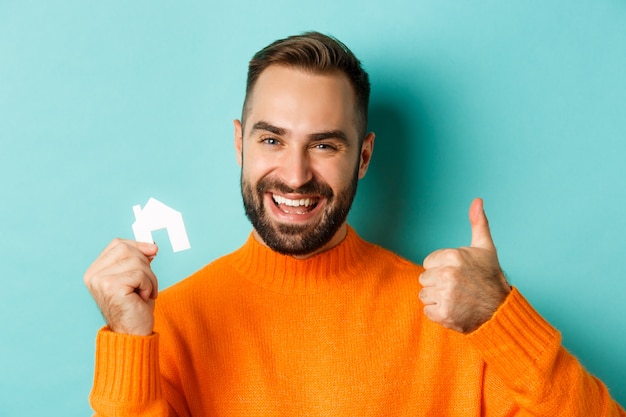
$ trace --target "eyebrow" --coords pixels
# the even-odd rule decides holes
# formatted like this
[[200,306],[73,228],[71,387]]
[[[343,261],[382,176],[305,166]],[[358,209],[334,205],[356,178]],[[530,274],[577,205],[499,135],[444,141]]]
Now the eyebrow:
[[338,139],[346,144],[349,144],[348,138],[345,132],[341,130],[332,130],[330,131],[320,132],[309,135],[309,138],[313,141],[319,141],[327,139]]
[[263,130],[278,135],[285,135],[286,131],[286,129],[278,127],[275,126],[263,121],[259,121],[254,124],[252,128],[251,133],[253,133],[257,131],[258,130]]
[[[337,139],[346,144],[350,144],[347,135],[344,131],[340,130],[330,130],[316,133],[313,133],[308,136],[311,141],[320,141],[328,139]],[[255,123],[252,127],[251,133],[261,130],[269,132],[273,134],[283,136],[287,134],[287,130],[283,128],[275,126],[269,123],[262,121],[260,121]]]

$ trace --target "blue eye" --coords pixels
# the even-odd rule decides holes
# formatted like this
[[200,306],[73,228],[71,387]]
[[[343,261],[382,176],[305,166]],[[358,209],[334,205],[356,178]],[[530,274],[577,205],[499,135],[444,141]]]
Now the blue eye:
[[279,144],[279,143],[278,139],[270,137],[271,138],[263,138],[261,142],[269,145],[275,145]]
[[319,143],[314,146],[315,149],[326,150],[336,150],[336,147],[330,144],[326,143]]

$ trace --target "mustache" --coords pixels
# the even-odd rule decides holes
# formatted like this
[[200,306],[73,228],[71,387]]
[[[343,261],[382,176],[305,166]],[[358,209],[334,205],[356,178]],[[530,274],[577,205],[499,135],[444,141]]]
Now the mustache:
[[327,184],[313,179],[297,188],[293,188],[275,179],[266,178],[261,180],[257,183],[256,190],[260,195],[270,190],[275,190],[287,194],[314,194],[319,195],[328,199],[331,199],[334,195],[332,188]]

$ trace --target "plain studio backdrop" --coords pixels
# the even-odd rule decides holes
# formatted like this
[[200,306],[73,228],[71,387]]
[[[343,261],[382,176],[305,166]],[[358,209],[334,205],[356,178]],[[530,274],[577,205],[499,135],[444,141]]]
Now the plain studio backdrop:
[[113,236],[132,238],[133,207],[153,197],[183,213],[192,249],[173,254],[165,232],[154,234],[162,250],[153,264],[163,289],[242,244],[252,229],[242,210],[231,120],[240,117],[247,63],[254,52],[275,39],[312,29],[334,35],[350,46],[370,73],[372,84],[370,129],[378,133],[371,169],[362,183],[349,221],[362,236],[419,264],[434,249],[470,244],[467,210],[473,197],[483,196],[502,264],[510,280],[563,335],[564,343],[592,373],[604,380],[619,403],[626,404],[626,77],[626,4],[623,0],[473,1],[412,0],[295,2],[291,1],[88,1],[0,0],[0,416],[84,416],[90,413],[87,397],[92,383],[95,333],[104,322],[81,280],[85,270]]

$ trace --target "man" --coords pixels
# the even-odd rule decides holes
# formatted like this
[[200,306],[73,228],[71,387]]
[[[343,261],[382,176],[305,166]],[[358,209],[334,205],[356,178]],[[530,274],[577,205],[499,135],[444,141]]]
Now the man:
[[360,178],[366,174],[373,150],[374,134],[366,132],[369,79],[352,53],[339,41],[315,32],[278,41],[259,51],[251,61],[241,122],[235,120],[235,146],[241,170],[241,188],[246,212],[255,230],[239,250],[216,261],[157,296],[157,279],[149,267],[157,245],[115,239],[85,273],[85,281],[108,323],[98,334],[95,379],[90,401],[98,415],[185,416],[525,416],[626,416],[601,383],[588,374],[561,346],[559,333],[543,320],[503,277],[480,198],[470,205],[471,247],[438,251],[425,258],[424,269],[361,239],[345,222]]

